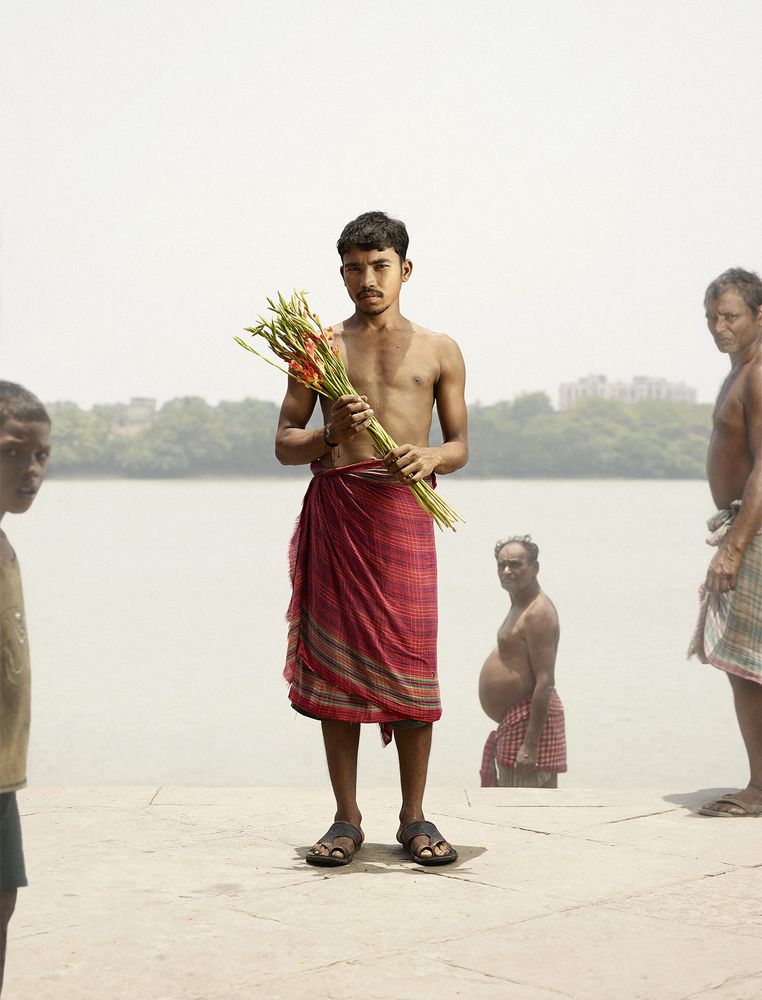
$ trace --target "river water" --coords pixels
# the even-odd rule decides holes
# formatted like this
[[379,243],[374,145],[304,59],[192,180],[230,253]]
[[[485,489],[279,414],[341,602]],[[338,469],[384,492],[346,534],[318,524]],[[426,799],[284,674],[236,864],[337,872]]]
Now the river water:
[[[322,785],[327,781],[318,725],[292,712],[281,676],[289,586],[285,552],[307,479],[162,481],[50,480],[28,514],[3,520],[22,563],[31,641],[34,691],[29,781],[37,785],[95,784]],[[457,532],[438,535],[440,582],[440,669],[444,714],[435,730],[430,785],[476,786],[483,743],[491,727],[477,700],[477,678],[508,604],[497,582],[492,546],[496,538],[529,531],[540,545],[540,582],[557,606],[562,626],[556,683],[566,707],[570,773],[561,780],[566,787],[657,787],[681,791],[746,782],[747,768],[725,676],[684,656],[696,613],[696,591],[711,553],[703,541],[711,504],[705,483],[697,481],[440,480],[440,491],[468,520]],[[397,783],[395,749],[382,749],[376,727],[368,726],[361,741],[361,783],[371,787]]]

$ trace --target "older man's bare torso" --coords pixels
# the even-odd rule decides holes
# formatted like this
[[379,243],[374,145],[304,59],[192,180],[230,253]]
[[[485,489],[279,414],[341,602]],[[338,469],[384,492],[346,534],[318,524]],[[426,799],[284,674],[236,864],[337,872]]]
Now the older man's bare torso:
[[482,709],[496,723],[500,722],[510,706],[532,695],[536,680],[532,665],[527,641],[529,630],[540,628],[558,627],[557,614],[551,600],[541,591],[526,608],[519,609],[512,607],[498,631],[497,644],[484,662],[479,679],[479,696]]

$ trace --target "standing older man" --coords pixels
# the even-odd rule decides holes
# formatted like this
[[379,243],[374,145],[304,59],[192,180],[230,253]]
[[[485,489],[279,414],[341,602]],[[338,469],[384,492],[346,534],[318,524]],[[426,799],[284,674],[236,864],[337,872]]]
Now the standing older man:
[[704,815],[728,818],[762,815],[762,297],[762,282],[757,274],[734,267],[710,282],[705,295],[706,322],[719,350],[730,357],[730,372],[721,387],[716,404],[707,461],[708,482],[718,512],[709,520],[709,544],[718,546],[707,572],[699,624],[688,652],[726,672],[733,691],[736,715],[749,760],[750,778],[747,787],[735,794],[723,796],[698,810]]
[[[286,672],[294,709],[321,722],[329,773],[336,801],[335,823],[307,853],[307,862],[327,867],[348,864],[364,840],[356,794],[358,745],[361,723],[380,723],[385,744],[394,738],[398,753],[402,798],[397,838],[413,861],[425,866],[453,863],[458,853],[423,815],[423,800],[434,721],[441,716],[436,658],[437,624],[436,563],[432,520],[416,503],[408,484],[459,469],[467,460],[467,414],[464,399],[464,363],[455,341],[407,320],[400,312],[400,292],[412,273],[405,225],[381,212],[369,212],[347,224],[338,242],[342,279],[355,309],[351,317],[332,328],[357,394],[321,401],[324,425],[316,430],[306,429],[318,399],[316,392],[289,378],[276,437],[276,455],[283,464],[311,464],[312,476],[291,548],[293,592],[289,612],[289,643]],[[367,430],[373,412],[400,445],[379,459]],[[444,440],[434,447],[428,442],[435,404]]]
[[488,738],[484,749],[481,773],[481,786],[556,788],[558,773],[567,770],[564,709],[555,687],[555,664],[560,632],[557,610],[538,584],[538,547],[527,534],[496,543],[495,552],[499,582],[510,598],[510,609],[497,634],[497,645],[483,665],[479,681],[479,696],[483,711],[500,726]]

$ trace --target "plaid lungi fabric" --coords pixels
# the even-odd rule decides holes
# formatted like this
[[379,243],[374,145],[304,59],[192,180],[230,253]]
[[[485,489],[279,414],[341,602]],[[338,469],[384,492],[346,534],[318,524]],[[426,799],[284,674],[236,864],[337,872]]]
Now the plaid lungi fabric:
[[[699,592],[700,605],[698,621],[688,649],[688,656],[696,655],[701,662],[708,663],[724,671],[762,684],[762,533],[758,532],[752,539],[743,555],[734,591],[717,594],[708,592],[702,583]],[[728,532],[741,506],[741,501],[734,501],[729,508],[716,512],[707,523],[710,533],[706,541],[710,545],[717,547]]]
[[292,596],[288,612],[288,649],[284,675],[290,684],[289,698],[296,709],[321,719],[381,724],[384,743],[391,741],[391,721],[434,722],[442,716],[437,671],[437,631],[438,619],[436,557],[432,519],[419,507],[408,486],[394,481],[379,461],[373,460],[335,469],[326,469],[316,462],[311,467],[313,474],[290,547]]
[[[524,739],[528,724],[532,698],[530,696],[509,707],[496,730],[489,735],[485,744],[480,773],[482,787],[498,787],[497,763],[507,767],[513,766]],[[538,749],[537,770],[554,773],[563,773],[567,771],[567,760],[564,707],[555,688],[552,693],[546,722],[542,732]]]

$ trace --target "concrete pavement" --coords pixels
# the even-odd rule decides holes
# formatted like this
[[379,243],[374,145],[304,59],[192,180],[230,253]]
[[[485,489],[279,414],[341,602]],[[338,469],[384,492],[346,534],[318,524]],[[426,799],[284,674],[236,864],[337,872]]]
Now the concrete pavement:
[[21,890],[11,928],[4,1000],[243,1000],[262,997],[271,1000],[451,1000],[759,1000],[762,996],[762,820],[700,818],[691,809],[718,790],[684,793],[627,790],[429,789],[428,814],[461,852],[457,865],[425,869],[411,864],[395,843],[398,790],[371,789],[362,795],[366,843],[350,867],[317,869],[303,863],[304,848],[325,832],[333,809],[327,788],[75,788],[26,789],[19,796],[31,887]]

